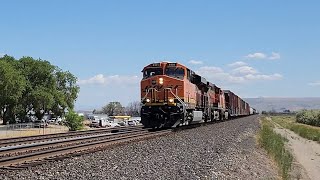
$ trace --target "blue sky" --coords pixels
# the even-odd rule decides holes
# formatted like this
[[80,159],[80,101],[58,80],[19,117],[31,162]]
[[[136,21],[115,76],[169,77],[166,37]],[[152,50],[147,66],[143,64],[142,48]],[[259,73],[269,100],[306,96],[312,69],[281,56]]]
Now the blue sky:
[[81,90],[77,103],[77,109],[87,109],[98,108],[110,101],[120,101],[125,105],[129,102],[139,99],[139,83],[143,66],[153,62],[162,61],[176,61],[184,64],[223,88],[230,89],[244,97],[311,97],[320,95],[320,60],[320,21],[320,1],[281,1],[271,0],[257,1],[253,0],[233,1],[171,1],[167,0],[157,1],[126,1],[122,0],[110,1],[95,0],[91,1],[77,0],[64,1],[60,0],[50,1],[32,0],[26,1],[10,0],[2,0],[1,5],[0,28],[0,55],[8,54],[18,58],[25,56],[46,59],[65,70],[69,70],[78,77]]

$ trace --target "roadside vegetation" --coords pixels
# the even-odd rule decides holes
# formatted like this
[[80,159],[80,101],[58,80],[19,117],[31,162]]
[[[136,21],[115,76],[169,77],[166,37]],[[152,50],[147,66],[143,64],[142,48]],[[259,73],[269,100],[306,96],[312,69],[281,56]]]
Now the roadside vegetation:
[[272,156],[274,160],[277,164],[279,168],[281,175],[283,179],[288,179],[290,178],[289,173],[292,165],[293,157],[290,151],[286,150],[285,145],[286,139],[280,135],[273,131],[274,126],[270,120],[263,116],[262,121],[262,127],[259,134],[259,143],[268,153],[268,154]]
[[296,121],[299,123],[307,124],[308,125],[320,127],[320,110],[304,110],[297,113],[296,117]]
[[302,120],[297,118],[301,118],[298,112],[297,117],[293,116],[273,116],[271,117],[273,121],[285,128],[290,130],[294,132],[300,136],[309,140],[311,140],[316,141],[320,143],[320,127],[317,127],[309,125],[298,123]]
[[84,126],[84,118],[83,116],[79,116],[78,114],[73,111],[71,111],[67,113],[66,118],[64,123],[69,129],[69,131],[73,131],[82,130]]
[[67,108],[72,110],[79,91],[79,87],[77,84],[77,79],[74,75],[67,71],[63,71],[58,67],[51,64],[48,61],[40,59],[35,59],[31,57],[23,57],[19,59],[6,55],[0,58],[0,117],[3,121],[3,124],[12,123],[16,123],[17,118],[23,122],[27,122],[30,114],[41,120],[45,114],[53,113],[56,116],[63,116]]

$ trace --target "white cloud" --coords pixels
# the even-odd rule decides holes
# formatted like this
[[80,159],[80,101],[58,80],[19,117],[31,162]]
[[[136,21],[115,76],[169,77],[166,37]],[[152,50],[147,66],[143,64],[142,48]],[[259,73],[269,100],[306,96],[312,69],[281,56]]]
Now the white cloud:
[[190,59],[189,63],[194,65],[198,65],[203,64],[203,61],[191,60]]
[[103,74],[99,74],[95,76],[85,80],[79,80],[78,83],[79,85],[92,84],[105,84],[106,80],[105,82],[105,78]]
[[281,58],[281,57],[280,53],[272,52],[271,55],[268,55],[264,53],[258,52],[250,54],[249,54],[246,56],[245,57],[249,59],[259,59],[272,60],[276,60]]
[[202,76],[211,81],[214,83],[216,83],[212,81],[219,81],[226,82],[239,83],[244,81],[245,80],[241,77],[232,76],[232,75],[224,71],[222,68],[216,67],[204,66],[206,67],[202,67],[197,70],[196,73]]
[[0,58],[4,57],[5,54],[4,53],[0,53]]
[[208,66],[203,66],[205,67],[201,67],[200,66],[199,71],[203,72],[218,73],[222,73],[225,71],[223,69],[219,67],[215,67],[211,66],[212,67]]
[[269,59],[272,60],[280,59],[281,58],[280,53],[277,53],[273,52],[272,52],[270,57],[269,55]]
[[256,81],[267,81],[280,80],[284,77],[282,75],[277,73],[271,74],[263,74],[261,73],[257,70],[252,67],[248,66],[246,66],[238,67],[229,71],[224,71],[222,68],[218,67],[212,67],[207,66],[199,68],[199,69],[195,72],[202,76],[211,81],[214,83],[218,82],[222,84],[227,83],[244,83]]
[[114,101],[118,101],[122,103],[125,107],[129,102],[140,101],[140,83],[141,78],[137,76],[133,75],[109,75],[109,76],[101,74],[96,75],[85,79],[79,79],[78,84],[81,88],[76,104],[76,108],[83,110],[89,109],[88,110],[98,109],[105,105],[109,102]]
[[242,61],[238,61],[230,64],[227,65],[230,67],[234,67],[245,66],[248,64]]
[[240,66],[242,67],[238,67],[232,70],[231,73],[235,75],[242,75],[253,74],[257,74],[258,72],[257,70],[252,67],[248,66]]
[[314,82],[308,83],[309,86],[320,86],[320,81],[316,81]]
[[87,79],[80,79],[78,82],[79,85],[87,85],[91,84],[96,85],[108,85],[113,84],[111,85],[118,84],[127,84],[132,85],[130,84],[138,83],[140,79],[139,78],[138,76],[122,76],[118,75],[106,76],[102,74],[99,74]]
[[263,53],[257,52],[256,53],[250,54],[247,55],[246,58],[253,59],[266,59],[267,57],[267,55]]
[[284,77],[280,74],[277,73],[269,75],[259,74],[249,74],[245,75],[245,78],[248,80],[280,80]]

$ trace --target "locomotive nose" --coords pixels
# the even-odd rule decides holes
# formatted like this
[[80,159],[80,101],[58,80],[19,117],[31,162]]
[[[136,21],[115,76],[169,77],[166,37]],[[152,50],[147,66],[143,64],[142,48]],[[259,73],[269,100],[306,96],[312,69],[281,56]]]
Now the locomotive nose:
[[156,85],[156,80],[152,80],[152,85]]

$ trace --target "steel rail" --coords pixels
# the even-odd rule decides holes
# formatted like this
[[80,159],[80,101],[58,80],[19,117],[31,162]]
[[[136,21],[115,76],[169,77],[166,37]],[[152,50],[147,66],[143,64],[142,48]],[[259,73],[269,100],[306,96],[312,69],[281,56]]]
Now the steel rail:
[[68,143],[76,143],[80,142],[93,140],[97,139],[106,138],[118,135],[122,135],[130,133],[141,132],[146,131],[148,130],[140,129],[131,129],[128,131],[121,131],[117,133],[100,134],[91,136],[86,136],[74,138],[62,139],[55,141],[48,141],[37,143],[21,145],[16,146],[12,146],[0,148],[0,158],[2,157],[11,155],[15,153],[19,153],[24,152],[22,153],[28,152],[34,150],[38,150],[41,148],[47,148],[55,146],[55,147],[61,145]]
[[129,129],[139,129],[142,127],[138,126],[133,126],[135,127],[122,127],[102,129],[85,131],[75,132],[62,133],[45,135],[33,136],[16,138],[4,139],[0,139],[0,147],[7,146],[22,144],[26,144],[29,143],[42,141],[49,140],[58,139],[75,136],[83,136],[93,134],[97,134],[107,132],[112,132]]
[[125,135],[117,136],[113,138],[87,143],[83,143],[75,145],[64,147],[54,149],[50,149],[42,151],[30,153],[12,157],[2,158],[0,160],[0,166],[4,169],[9,168],[14,169],[15,167],[19,168],[19,164],[21,165],[20,167],[27,167],[28,165],[24,166],[27,162],[31,162],[31,163],[36,160],[36,162],[40,160],[46,160],[44,159],[54,160],[56,156],[57,157],[66,155],[71,156],[80,152],[91,150],[95,148],[102,147],[118,143],[129,142],[136,139],[141,139],[156,136],[163,135],[172,132],[171,130],[166,130],[162,131],[154,132],[145,131],[137,132],[133,134],[132,133],[128,133]]

